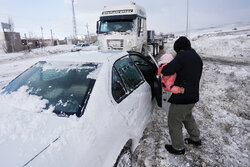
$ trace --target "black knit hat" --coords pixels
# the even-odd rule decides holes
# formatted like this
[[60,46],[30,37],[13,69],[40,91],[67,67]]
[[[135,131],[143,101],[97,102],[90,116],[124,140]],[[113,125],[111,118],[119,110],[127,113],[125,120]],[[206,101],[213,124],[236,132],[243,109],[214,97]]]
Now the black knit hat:
[[177,53],[181,50],[186,50],[191,49],[191,44],[189,40],[184,36],[179,37],[175,42],[174,45],[174,49]]

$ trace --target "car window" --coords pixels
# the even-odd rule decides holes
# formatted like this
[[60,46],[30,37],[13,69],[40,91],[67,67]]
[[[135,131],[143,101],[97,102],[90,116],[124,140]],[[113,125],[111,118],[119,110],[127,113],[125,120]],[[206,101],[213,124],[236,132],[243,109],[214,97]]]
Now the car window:
[[129,57],[130,56],[127,56],[117,61],[114,65],[115,67],[122,79],[125,84],[127,90],[132,91],[140,84],[143,82],[143,78],[137,68],[133,62]]
[[142,58],[136,55],[132,55],[130,56],[133,61],[134,61],[136,65],[149,66],[151,68],[152,68],[152,64],[151,64]]
[[117,102],[121,101],[121,100],[125,95],[126,93],[125,88],[121,79],[115,68],[113,66],[112,73],[112,93],[113,97]]
[[141,57],[137,55],[130,55],[130,57],[134,62],[140,70],[142,73],[145,79],[151,87],[153,91],[154,85],[154,81],[156,80],[156,76],[157,70],[154,65],[155,64],[152,64],[150,60],[146,60]]

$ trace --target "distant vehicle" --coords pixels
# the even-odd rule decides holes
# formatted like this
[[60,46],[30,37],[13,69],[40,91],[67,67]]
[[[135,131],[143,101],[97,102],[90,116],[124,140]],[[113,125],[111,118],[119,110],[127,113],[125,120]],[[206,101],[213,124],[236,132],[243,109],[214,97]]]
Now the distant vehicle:
[[164,40],[162,36],[159,36],[155,35],[155,31],[153,30],[148,30],[147,33],[147,40],[148,46],[152,46],[153,50],[152,48],[152,52],[153,56],[155,56],[159,54],[160,52],[160,50],[164,49]]
[[150,47],[147,45],[153,45],[154,53],[156,53],[155,50],[161,45],[165,46],[160,40],[154,41],[156,40],[151,40],[151,44],[147,42],[147,35],[146,12],[144,8],[133,3],[129,5],[114,6],[104,7],[101,14],[100,19],[97,23],[97,30],[99,46],[98,50],[115,50],[132,51],[136,51],[141,53],[146,56]]
[[[84,52],[58,55],[37,63],[24,72],[8,84],[0,95],[0,115],[0,124],[1,132],[0,153],[1,157],[0,166],[34,166],[38,167],[53,166],[67,167],[72,166],[76,167],[80,166],[89,167],[110,167],[131,166],[131,154],[135,149],[149,120],[157,100],[161,95],[157,93],[161,88],[157,76],[157,66],[139,53],[133,52],[118,52],[116,51],[102,52],[93,51],[89,52]],[[41,110],[36,111],[39,105],[44,104],[45,111]],[[33,109],[28,110],[24,107],[29,107],[33,105]],[[8,104],[2,102],[3,98]],[[12,103],[13,99],[19,99]],[[161,100],[157,103],[161,106]]]
[[71,52],[74,52],[79,51],[83,49],[83,47],[90,46],[88,43],[78,43],[80,44],[76,44],[71,50]]
[[163,34],[164,43],[167,43],[169,41],[174,41],[172,40],[176,37],[175,36],[174,34],[165,34],[164,36]]

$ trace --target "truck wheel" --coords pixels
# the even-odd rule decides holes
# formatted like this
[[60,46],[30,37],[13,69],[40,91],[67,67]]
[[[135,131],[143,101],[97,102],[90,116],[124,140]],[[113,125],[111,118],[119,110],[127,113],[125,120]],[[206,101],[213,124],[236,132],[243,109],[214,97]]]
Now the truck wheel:
[[124,147],[121,152],[117,159],[116,163],[115,163],[114,167],[132,167],[132,157],[131,146],[124,146]]
[[156,44],[153,44],[153,57],[157,56],[156,55]]
[[156,55],[160,54],[159,53],[159,44],[156,44]]
[[160,47],[160,50],[163,50],[164,48],[164,42],[162,40],[162,43]]
[[146,51],[143,45],[141,52],[141,54],[144,56],[148,56],[146,55]]

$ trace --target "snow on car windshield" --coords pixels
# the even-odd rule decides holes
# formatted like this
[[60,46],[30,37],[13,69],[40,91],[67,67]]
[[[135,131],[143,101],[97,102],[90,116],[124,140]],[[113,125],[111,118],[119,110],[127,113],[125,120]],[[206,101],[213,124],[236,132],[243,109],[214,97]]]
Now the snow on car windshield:
[[51,63],[43,62],[39,62],[27,70],[11,82],[5,88],[4,93],[11,93],[16,91],[24,86],[28,87],[27,92],[31,95],[35,95],[40,96],[48,101],[46,105],[46,109],[49,109],[50,107],[54,107],[54,112],[61,116],[66,116],[70,115],[75,114],[79,117],[82,115],[85,108],[96,79],[97,75],[101,68],[101,64],[92,63],[80,64],[72,64],[60,62],[61,63],[55,62]]

